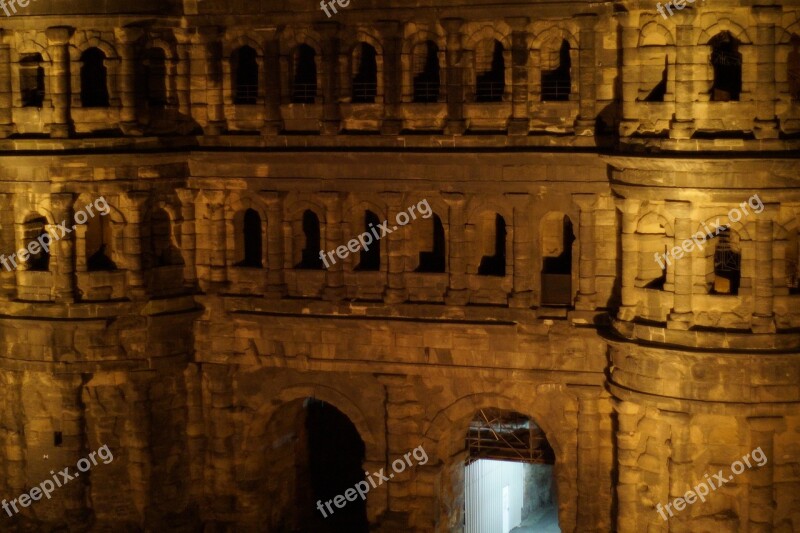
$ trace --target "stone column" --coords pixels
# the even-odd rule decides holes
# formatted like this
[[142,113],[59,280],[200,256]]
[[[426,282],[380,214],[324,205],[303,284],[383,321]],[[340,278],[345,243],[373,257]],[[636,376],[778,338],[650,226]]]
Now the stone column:
[[526,17],[511,17],[505,19],[512,30],[511,40],[512,44],[512,116],[508,125],[508,135],[528,135],[530,128],[530,124],[528,104],[528,66],[530,53],[528,44],[529,34],[527,26],[530,20]]
[[532,274],[533,268],[533,259],[532,252],[535,246],[535,233],[532,229],[530,217],[531,213],[530,195],[526,193],[505,193],[505,197],[513,207],[513,240],[511,254],[513,258],[513,291],[509,298],[509,307],[526,308],[532,306],[534,299],[534,290]]
[[123,28],[115,28],[115,33],[119,48],[120,62],[118,84],[121,102],[120,117],[120,127],[126,135],[141,135],[143,131],[138,124],[136,113],[136,74],[135,69],[136,61],[134,45],[137,40],[141,38],[144,32],[140,27],[125,27]]
[[695,48],[694,43],[693,24],[696,13],[694,9],[687,9],[676,11],[672,18],[676,25],[675,107],[674,119],[670,122],[670,139],[690,139],[696,130],[696,126],[694,118],[694,110],[695,92],[693,78]]
[[221,42],[221,29],[215,26],[199,27],[193,38],[195,53],[199,55],[201,71],[205,76],[207,114],[207,124],[204,132],[208,135],[220,135],[225,129],[226,124],[224,114],[223,91],[223,78]]
[[635,233],[640,204],[639,200],[625,199],[618,206],[622,213],[622,251],[621,304],[618,314],[618,319],[624,321],[631,321],[635,319],[637,303],[635,285],[638,267],[638,244]]
[[[343,235],[342,226],[342,215],[343,193],[335,192],[325,192],[317,194],[325,204],[325,230],[323,244],[325,250],[333,249],[355,237]],[[326,269],[326,285],[323,291],[323,299],[336,301],[343,299],[345,295],[345,288],[343,271],[345,261],[340,260]]]
[[317,29],[322,36],[322,65],[324,74],[322,91],[323,95],[323,116],[320,133],[324,135],[337,135],[341,129],[341,118],[339,104],[339,88],[338,84],[339,58],[339,24],[334,22],[326,22],[318,25]]
[[668,316],[667,327],[671,329],[688,329],[693,325],[694,317],[692,305],[693,276],[693,262],[692,254],[683,252],[683,243],[691,238],[693,230],[693,222],[691,218],[691,204],[687,202],[667,201],[667,210],[675,216],[674,227],[674,246],[672,250],[668,250],[668,257],[671,261],[674,272],[674,290],[673,307]]
[[226,284],[228,280],[227,275],[226,251],[227,245],[226,221],[224,216],[225,208],[226,191],[207,191],[205,195],[208,201],[207,207],[209,214],[209,264],[210,280],[212,284],[218,286]]
[[[51,262],[54,257],[56,261],[55,269],[51,264],[54,281],[53,286],[54,298],[57,303],[73,303],[75,299],[74,252],[75,243],[71,232],[62,236],[58,241],[51,244],[51,251],[57,252],[51,255]],[[51,193],[50,198],[51,211],[55,224],[66,223],[68,227],[72,227],[74,220],[72,211],[74,199],[72,193]],[[51,236],[60,234],[54,226]]]
[[754,308],[751,324],[751,328],[754,333],[775,333],[776,327],[774,316],[773,242],[773,222],[771,214],[778,212],[778,206],[772,203],[768,212],[762,212],[756,219],[755,252],[755,276],[753,292]]
[[580,208],[579,231],[580,246],[579,267],[579,288],[575,305],[577,310],[594,310],[596,306],[595,270],[596,258],[596,241],[594,216],[596,203],[596,198],[594,194],[575,194],[572,199]]
[[402,67],[401,63],[402,43],[402,23],[398,21],[385,21],[380,24],[383,31],[384,43],[384,116],[381,128],[381,135],[398,135],[403,127],[400,113],[400,104],[402,96]]
[[466,123],[463,110],[465,90],[463,75],[464,67],[462,59],[463,52],[461,43],[462,35],[461,30],[464,20],[456,18],[444,18],[441,22],[447,34],[446,65],[447,100],[447,121],[444,134],[451,135],[462,135],[466,129]]
[[617,488],[618,511],[617,520],[617,533],[639,533],[643,530],[638,527],[641,475],[638,460],[641,454],[640,449],[640,442],[643,437],[638,427],[639,421],[644,415],[640,406],[633,402],[616,400],[614,404],[618,419],[617,442],[618,479]]
[[[382,241],[382,245],[386,244],[388,263],[388,284],[383,298],[386,304],[406,302],[408,296],[405,281],[405,272],[406,260],[403,235],[404,231],[396,231],[386,236]],[[387,220],[396,220],[397,213],[404,209],[403,203],[403,194],[398,192],[385,192],[381,193],[387,205]]]
[[126,258],[127,278],[128,291],[131,299],[144,299],[147,295],[147,290],[145,285],[142,258],[143,251],[142,242],[142,219],[149,196],[146,192],[140,191],[127,192],[124,197],[126,201],[125,212],[127,223],[124,230],[124,250]]
[[280,298],[287,294],[287,289],[284,278],[283,251],[284,250],[282,229],[283,225],[283,201],[286,193],[274,191],[264,191],[259,194],[267,206],[267,295],[276,298]]
[[179,188],[176,191],[181,203],[181,215],[182,221],[180,227],[180,247],[185,261],[183,278],[185,287],[193,288],[197,286],[196,261],[196,237],[197,239],[195,205],[198,192],[193,189]]
[[191,41],[192,35],[187,29],[181,28],[175,28],[174,33],[177,43],[176,47],[177,52],[176,78],[175,83],[179,117],[182,122],[192,122],[191,95],[190,89],[191,80],[192,46]]
[[620,26],[622,54],[621,79],[620,87],[621,91],[621,118],[619,128],[619,136],[624,137],[630,136],[638,130],[641,119],[637,116],[636,105],[639,92],[641,72],[638,59],[639,21],[639,15],[626,11],[613,14]]
[[67,27],[50,27],[46,31],[49,47],[48,51],[52,62],[50,75],[51,77],[49,87],[51,94],[51,101],[53,106],[52,121],[49,126],[51,138],[67,138],[70,133],[70,60],[68,48],[68,42],[74,30]]
[[280,70],[280,44],[277,35],[277,28],[261,29],[264,39],[265,58],[264,56],[265,96],[264,123],[261,129],[262,135],[277,135],[283,130],[283,126],[280,109],[281,99]]
[[14,129],[12,109],[12,93],[10,51],[10,41],[13,37],[13,33],[0,29],[0,138],[5,138],[12,134]]
[[570,390],[576,393],[578,398],[578,468],[578,498],[577,531],[589,533],[602,531],[597,527],[601,512],[595,482],[599,481],[600,475],[599,437],[600,419],[598,404],[598,399],[602,391],[600,387],[584,386],[571,386]]
[[595,132],[596,112],[596,77],[597,73],[596,56],[596,34],[595,29],[597,22],[597,15],[593,13],[586,13],[576,17],[576,21],[579,27],[579,90],[579,114],[574,124],[575,135],[586,136],[593,136]]
[[448,305],[466,305],[469,298],[469,292],[467,284],[467,254],[465,238],[465,199],[463,193],[442,193],[443,198],[447,204],[449,213],[448,263],[449,281],[445,301]]
[[[665,504],[683,496],[692,488],[694,480],[693,468],[694,460],[694,446],[691,441],[690,432],[691,416],[686,413],[681,413],[661,411],[661,415],[668,422],[670,429],[669,448],[670,456],[668,464],[669,477],[668,482],[668,501],[661,502]],[[663,511],[668,516],[668,523],[656,511],[653,516],[649,521],[649,531],[669,531],[691,533],[691,514],[687,509],[682,512],[674,510],[674,516],[670,517],[667,511]]]
[[[760,448],[767,461],[761,467],[751,456],[748,476],[750,481],[749,494],[749,507],[748,511],[749,521],[747,531],[751,533],[770,533],[775,530],[775,500],[776,496],[775,471],[775,464],[777,459],[774,446],[775,434],[785,432],[787,425],[786,420],[782,417],[752,417],[747,419],[750,431],[750,451]],[[746,464],[742,461],[746,469]]]
[[781,6],[753,6],[752,10],[757,22],[756,54],[757,60],[757,69],[755,97],[756,101],[756,115],[754,127],[754,136],[758,139],[775,139],[779,137],[779,126],[776,114],[776,80],[775,68],[776,62],[775,29],[781,18],[782,10]]

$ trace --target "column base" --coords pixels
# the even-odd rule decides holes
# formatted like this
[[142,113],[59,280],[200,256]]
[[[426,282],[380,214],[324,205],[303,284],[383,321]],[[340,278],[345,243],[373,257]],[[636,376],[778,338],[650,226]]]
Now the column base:
[[509,295],[508,299],[508,303],[509,307],[514,308],[529,308],[533,306],[535,293],[532,291],[521,291],[519,292],[515,292]]
[[521,136],[527,136],[530,131],[530,120],[526,118],[513,118],[508,121],[507,131],[508,135]]
[[753,333],[770,334],[776,333],[776,326],[774,318],[772,315],[766,316],[753,315],[751,319],[751,330]]
[[67,124],[50,124],[49,128],[50,132],[49,134],[51,138],[70,138],[70,126]]
[[219,136],[224,132],[225,128],[225,122],[221,121],[210,121],[204,129],[204,134],[210,136]]
[[260,134],[267,136],[271,136],[280,134],[283,130],[283,126],[282,121],[278,120],[274,120],[272,121],[265,121],[260,130]]
[[576,297],[575,304],[575,309],[578,310],[588,311],[592,311],[596,309],[596,303],[595,301],[596,293],[588,294],[579,293]]
[[640,125],[640,121],[637,119],[622,119],[619,124],[619,128],[618,129],[620,137],[629,137],[633,135],[638,129]]
[[281,299],[285,297],[288,293],[288,287],[284,284],[277,284],[273,285],[267,285],[265,293],[265,298],[270,299]]
[[670,121],[669,139],[683,140],[690,139],[696,131],[696,125],[694,120],[687,120],[683,121],[675,120]]
[[668,314],[667,323],[667,329],[678,330],[689,330],[694,324],[694,314],[690,312],[688,313],[682,313],[672,312]]
[[136,122],[124,122],[120,124],[120,128],[124,135],[133,136],[143,136],[144,132],[143,128]]
[[385,119],[382,123],[380,131],[380,135],[399,135],[402,130],[402,126],[403,122],[399,119]]
[[6,138],[13,134],[15,129],[13,124],[0,124],[0,138]]
[[407,292],[403,289],[392,288],[388,288],[384,293],[383,297],[384,303],[391,304],[397,304],[406,302],[408,299]]
[[617,315],[617,319],[621,321],[628,322],[632,322],[636,318],[637,314],[637,310],[636,306],[624,306],[624,305],[619,308]]
[[343,300],[346,294],[346,289],[343,285],[339,287],[324,287],[322,291],[322,299],[328,301],[339,301]]
[[466,289],[448,289],[445,295],[444,301],[448,305],[455,305],[462,306],[468,304],[470,292]]
[[462,120],[448,120],[445,127],[444,132],[447,135],[463,135],[467,128],[465,120],[461,119]]
[[596,121],[593,119],[585,119],[578,117],[574,124],[574,134],[577,136],[594,136],[595,134]]
[[322,120],[320,126],[320,135],[338,135],[341,131],[341,120]]
[[779,138],[779,124],[777,120],[762,120],[756,119],[754,122],[753,132],[756,139],[775,139]]

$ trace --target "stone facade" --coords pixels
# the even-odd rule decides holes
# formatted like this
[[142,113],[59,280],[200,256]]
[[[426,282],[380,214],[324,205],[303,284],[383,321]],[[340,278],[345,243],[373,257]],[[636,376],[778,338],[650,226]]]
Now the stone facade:
[[[301,416],[308,397],[330,403],[350,420],[364,444],[364,469],[373,473],[421,444],[431,459],[369,492],[366,515],[375,531],[463,531],[465,438],[471,420],[484,407],[524,413],[543,429],[557,457],[553,477],[564,532],[800,532],[800,291],[798,286],[800,194],[800,1],[702,0],[662,18],[650,1],[585,2],[355,0],[328,18],[313,0],[288,0],[282,3],[187,0],[89,3],[41,0],[0,21],[0,252],[9,255],[102,196],[111,208],[54,243],[44,266],[28,262],[0,274],[0,495],[11,500],[105,443],[116,457],[11,518],[0,512],[3,531],[290,531],[303,521],[292,495],[304,491]],[[317,250],[333,250],[365,231],[365,216],[388,222],[425,199],[436,217],[415,219],[383,238],[372,269],[357,251],[326,269],[314,263]],[[770,460],[666,521],[655,510],[758,446]],[[728,231],[661,268],[653,256],[679,247],[718,220]],[[730,213],[756,195],[764,210],[736,219]]]

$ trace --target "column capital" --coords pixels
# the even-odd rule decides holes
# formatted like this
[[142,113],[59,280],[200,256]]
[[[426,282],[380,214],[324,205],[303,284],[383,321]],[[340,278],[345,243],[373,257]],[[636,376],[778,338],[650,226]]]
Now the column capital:
[[686,6],[683,10],[676,11],[672,17],[675,22],[676,26],[681,27],[692,26],[696,18],[697,14],[696,10],[690,6]]
[[[573,202],[578,206],[581,211],[591,211],[595,210],[597,201],[597,195],[593,193],[576,193],[572,195]],[[636,206],[636,212],[638,212],[638,206]]]
[[132,26],[120,27],[114,29],[115,36],[118,41],[123,44],[132,44],[144,35],[144,29],[140,27]]
[[461,29],[464,23],[464,20],[460,18],[445,18],[440,21],[442,26],[445,30],[448,36],[453,35],[458,35],[461,33]]
[[530,200],[530,194],[526,192],[508,192],[503,194],[504,198],[515,208],[525,208],[528,204]]
[[[774,25],[779,22],[783,12],[782,6],[770,5],[756,5],[751,8],[758,25]],[[770,45],[774,43],[766,43]]]
[[144,191],[131,191],[125,193],[124,197],[128,204],[135,207],[140,208],[146,203],[150,196],[148,192]]
[[379,194],[386,202],[390,207],[398,207],[401,203],[404,198],[404,193],[393,191],[384,191]]
[[192,205],[194,204],[198,194],[198,191],[194,189],[184,188],[177,188],[176,192],[182,205]]
[[260,197],[268,207],[272,207],[277,205],[285,198],[287,193],[282,191],[275,191],[263,190],[258,193]]
[[323,22],[318,22],[313,25],[313,27],[323,38],[327,39],[332,38],[336,36],[340,28],[339,22],[335,21],[325,21]]
[[692,204],[691,202],[687,201],[667,200],[665,204],[665,209],[677,219],[684,218],[691,218]]
[[573,18],[578,25],[581,31],[594,30],[599,19],[597,13],[578,13]]
[[[69,192],[60,192],[56,193],[51,193],[49,197],[51,208],[54,214],[58,213],[62,216],[66,216],[65,213],[69,208],[71,208],[74,202],[74,195]],[[57,223],[59,221],[53,221]]]
[[785,417],[779,416],[755,416],[746,418],[751,429],[758,432],[772,432],[781,433],[787,429],[787,425]]
[[527,17],[506,17],[505,21],[509,26],[513,32],[524,32],[527,28],[527,26],[531,20]]
[[463,206],[465,202],[465,196],[463,193],[453,192],[442,192],[441,195],[442,199],[451,207]]
[[377,23],[378,28],[383,34],[385,38],[396,38],[401,36],[403,28],[403,24],[402,21],[396,20],[379,20]]
[[220,26],[202,26],[194,29],[191,37],[191,41],[196,44],[206,44],[222,38],[224,31]]
[[266,40],[274,40],[277,38],[278,34],[281,29],[277,26],[271,26],[267,27],[257,28],[254,30],[256,34],[260,36]]
[[50,45],[66,45],[74,32],[74,28],[66,26],[54,26],[46,29],[45,33]]

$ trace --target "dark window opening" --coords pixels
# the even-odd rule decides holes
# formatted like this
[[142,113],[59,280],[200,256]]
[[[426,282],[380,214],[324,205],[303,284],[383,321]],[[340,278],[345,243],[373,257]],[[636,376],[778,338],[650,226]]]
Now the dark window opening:
[[104,64],[106,58],[104,53],[97,48],[88,48],[81,56],[80,60],[82,64],[80,71],[81,87],[81,107],[109,107],[109,97],[107,83],[107,69]]
[[352,88],[352,103],[374,103],[377,93],[377,56],[375,48],[366,43],[361,43],[356,49],[354,53],[354,63],[358,65],[358,71],[353,79]]
[[413,81],[413,88],[414,92],[413,101],[420,103],[430,103],[437,102],[439,98],[440,88],[440,69],[438,56],[439,52],[438,46],[433,41],[428,41],[424,43],[424,55],[415,55],[416,66],[419,70],[416,74]]
[[41,108],[43,105],[45,90],[45,81],[42,54],[36,53],[23,55],[20,60],[20,89],[23,107],[34,107]]
[[150,217],[150,256],[151,266],[159,267],[184,264],[181,254],[177,247],[173,244],[172,233],[172,224],[168,213],[162,209],[154,209]]
[[302,224],[302,229],[305,240],[305,246],[302,250],[301,255],[301,261],[294,267],[298,269],[308,269],[319,270],[323,268],[323,264],[320,255],[321,248],[320,244],[321,240],[321,232],[319,218],[312,210],[306,210],[303,215]]
[[714,78],[711,93],[711,100],[717,102],[738,101],[742,88],[742,54],[738,52],[739,41],[726,31],[713,38],[708,44],[712,47],[711,60],[714,72]]
[[[647,283],[643,288],[659,290],[663,291],[666,282],[667,276],[667,265],[666,260],[662,260],[661,275],[657,278]],[[668,248],[666,245],[664,248],[664,255],[660,257],[668,258]]]
[[541,72],[541,97],[542,101],[568,101],[571,90],[571,69],[570,46],[566,40],[563,40],[558,53],[558,67],[552,70]]
[[792,48],[787,59],[787,77],[789,85],[789,89],[791,96],[794,101],[800,101],[800,36],[794,34],[790,41]]
[[503,217],[497,214],[495,220],[495,246],[494,255],[490,256],[484,256],[481,260],[478,271],[478,275],[489,276],[506,276],[506,225]]
[[61,431],[57,431],[55,432],[54,433],[54,445],[55,447],[59,447],[62,445],[63,441],[63,436]]
[[[503,54],[504,50],[502,45],[499,41],[495,40],[493,46],[493,50],[490,64],[478,64],[476,69],[479,73],[476,78],[476,102],[501,102],[505,89],[505,67]],[[480,58],[485,61],[486,58]]]
[[112,271],[117,269],[116,265],[110,257],[111,229],[107,216],[91,217],[86,224],[86,232],[85,236],[87,260],[87,271]]
[[[24,242],[27,243],[37,240],[43,242],[42,236],[47,234],[46,225],[47,227],[47,221],[45,217],[39,216],[26,221],[24,225]],[[26,264],[26,270],[33,271],[48,271],[50,255],[42,246],[36,254],[29,254]]]
[[146,84],[147,101],[150,106],[156,108],[162,108],[166,106],[167,102],[167,93],[166,82],[167,76],[166,55],[163,49],[159,48],[152,48],[147,50],[145,58],[146,68]]
[[542,305],[549,305],[566,306],[571,305],[572,299],[571,279],[572,269],[572,245],[575,239],[572,223],[568,217],[563,216],[561,232],[562,236],[562,251],[557,257],[544,257],[541,283]]
[[644,101],[649,102],[663,102],[664,100],[667,89],[668,75],[668,57],[666,57],[665,62],[664,69],[662,73],[662,79],[647,96]]
[[438,215],[433,214],[432,219],[432,250],[419,252],[419,265],[415,272],[428,273],[445,273],[446,258],[445,233],[441,220]]
[[741,277],[741,255],[733,250],[730,239],[730,233],[729,228],[726,228],[715,236],[716,244],[714,254],[714,279],[712,287],[712,294],[737,295]]
[[261,218],[255,210],[251,209],[247,209],[244,214],[242,221],[242,227],[243,259],[234,265],[236,266],[261,268],[263,266],[262,257],[262,227]]
[[234,92],[234,104],[256,104],[258,94],[259,70],[256,51],[251,46],[243,46],[234,52],[231,58],[232,73]]
[[[355,269],[359,271],[376,271],[380,270],[380,240],[375,240],[369,246],[368,250],[362,249],[360,253],[360,260],[359,265]],[[364,232],[371,234],[371,228],[378,228],[380,221],[377,215],[370,211],[365,211],[365,221]]]
[[291,101],[294,103],[314,103],[317,93],[317,72],[316,65],[315,50],[308,45],[302,44],[297,47],[294,56],[294,74],[291,95]]

